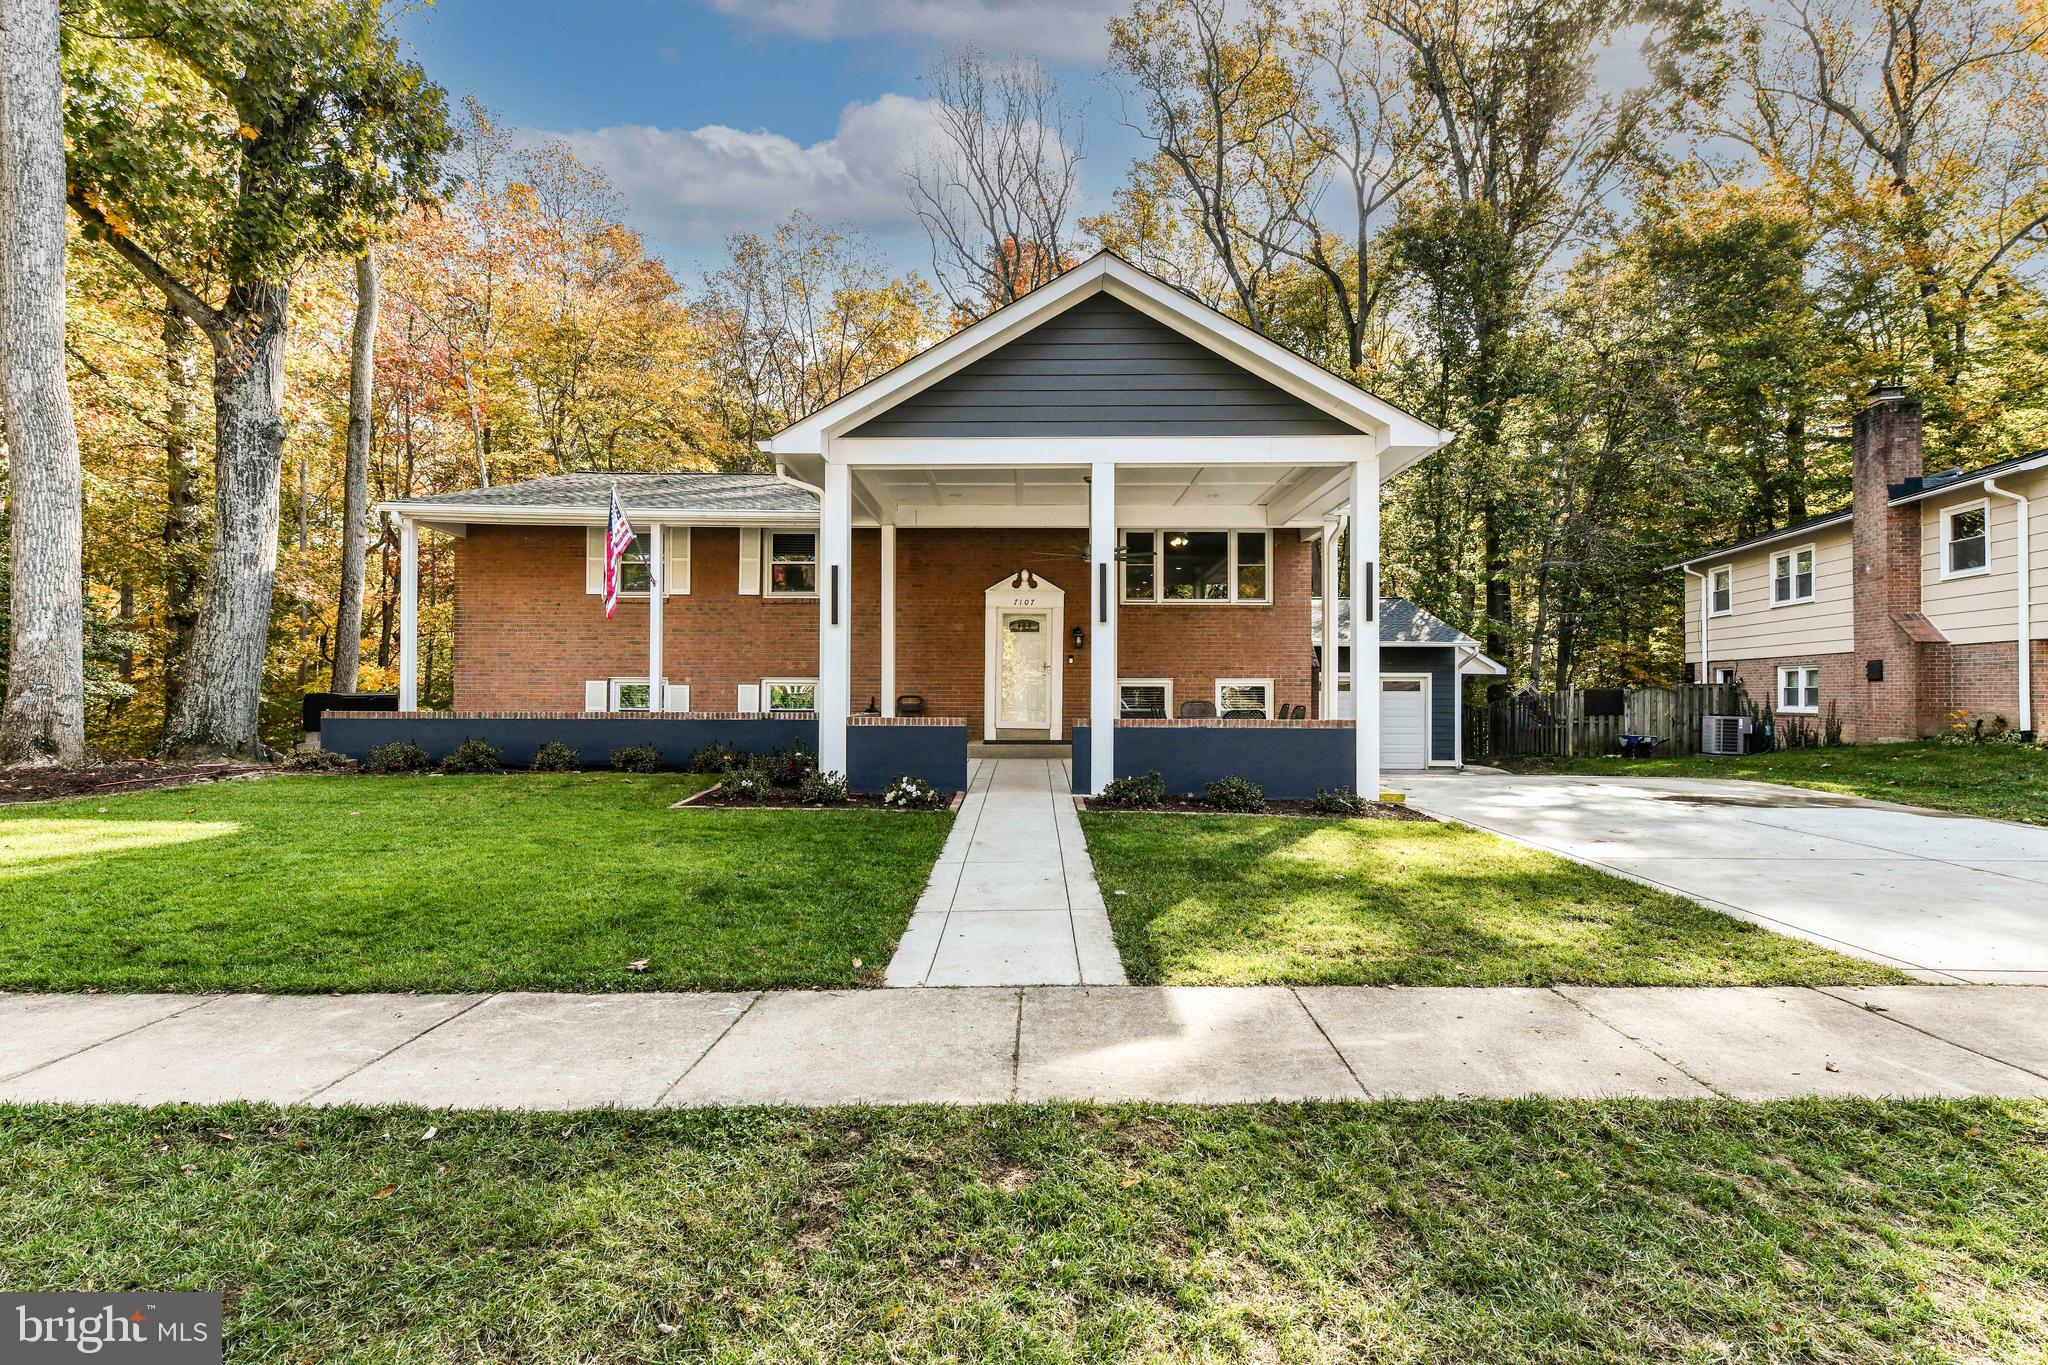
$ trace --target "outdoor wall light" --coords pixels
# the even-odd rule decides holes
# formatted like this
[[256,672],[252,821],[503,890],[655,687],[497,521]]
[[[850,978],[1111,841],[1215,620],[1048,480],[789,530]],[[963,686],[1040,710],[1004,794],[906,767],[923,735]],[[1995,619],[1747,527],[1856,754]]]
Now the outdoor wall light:
[[1076,651],[1084,650],[1084,634],[1082,626],[1076,625],[1071,630],[1072,648]]

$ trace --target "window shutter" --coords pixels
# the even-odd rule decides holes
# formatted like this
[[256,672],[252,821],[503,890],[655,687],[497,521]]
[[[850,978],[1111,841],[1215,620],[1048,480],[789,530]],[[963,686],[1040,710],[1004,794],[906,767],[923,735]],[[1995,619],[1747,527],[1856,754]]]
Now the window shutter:
[[601,595],[603,582],[603,558],[604,532],[602,528],[586,528],[586,593]]
[[691,528],[687,527],[665,527],[664,532],[664,595],[687,595],[690,591]]
[[738,592],[743,595],[760,595],[762,591],[761,552],[762,533],[758,528],[742,527],[739,532],[740,556]]
[[602,712],[609,709],[609,693],[608,680],[588,680],[584,685],[584,699],[583,710],[590,712]]
[[687,712],[689,708],[689,685],[663,684],[663,710],[670,712]]
[[744,684],[737,687],[737,710],[744,714],[755,714],[761,711],[761,689],[759,684]]

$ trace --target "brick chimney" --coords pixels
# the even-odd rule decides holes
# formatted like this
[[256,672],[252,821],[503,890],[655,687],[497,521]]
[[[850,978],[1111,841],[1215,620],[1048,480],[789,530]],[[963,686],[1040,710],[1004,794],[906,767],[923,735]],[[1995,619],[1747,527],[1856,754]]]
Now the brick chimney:
[[1921,732],[1922,678],[1929,665],[1921,639],[1921,531],[1918,505],[1888,506],[1890,496],[1916,486],[1924,473],[1921,405],[1896,386],[1880,385],[1871,390],[1867,406],[1854,418],[1853,491],[1854,661],[1850,687],[1858,702],[1845,710],[1857,742],[1915,738]]

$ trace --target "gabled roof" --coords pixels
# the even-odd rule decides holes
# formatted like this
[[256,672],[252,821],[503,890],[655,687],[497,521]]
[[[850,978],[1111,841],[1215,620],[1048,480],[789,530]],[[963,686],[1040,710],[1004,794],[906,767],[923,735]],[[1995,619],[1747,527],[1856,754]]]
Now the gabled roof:
[[411,516],[442,517],[450,520],[535,519],[550,513],[565,521],[602,522],[614,487],[627,514],[653,515],[676,520],[719,517],[817,519],[819,501],[810,490],[772,475],[675,472],[671,473],[574,473],[479,489],[398,500],[379,507]]
[[1737,553],[1849,523],[1853,517],[1849,509],[1838,511],[1797,521],[1779,529],[1718,546],[1665,566],[1666,570],[1681,568],[1711,560],[1719,561]]
[[828,437],[843,434],[1082,300],[1106,292],[1360,432],[1385,435],[1381,474],[1383,479],[1448,442],[1452,435],[1282,346],[1110,252],[1103,251],[1022,298],[999,309],[763,441],[761,449],[777,456],[818,455]]
[[[1481,647],[1477,640],[1409,601],[1396,597],[1382,597],[1379,606],[1380,637],[1382,644],[1399,645]],[[1337,640],[1340,645],[1350,643],[1350,601],[1341,598],[1338,609]],[[1319,642],[1324,602],[1320,597],[1311,599],[1311,638]]]

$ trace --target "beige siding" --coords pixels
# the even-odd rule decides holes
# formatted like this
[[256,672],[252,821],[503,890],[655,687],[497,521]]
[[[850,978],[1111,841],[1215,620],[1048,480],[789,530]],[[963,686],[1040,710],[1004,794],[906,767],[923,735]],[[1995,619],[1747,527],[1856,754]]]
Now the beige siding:
[[[1709,575],[1722,563],[1734,567],[1731,613],[1712,618],[1709,634],[1714,661],[1822,654],[1847,651],[1853,647],[1852,562],[1850,526],[1846,523],[1813,534],[1741,552],[1728,559],[1700,563],[1696,568]],[[1770,605],[1770,576],[1773,556],[1810,544],[1816,548],[1815,598],[1812,602],[1778,607]],[[1700,657],[1700,619],[1705,597],[1699,580],[1687,576],[1686,659],[1697,663]]]
[[[1990,495],[1979,485],[1947,497],[1931,498],[1921,504],[1923,562],[1922,593],[1924,613],[1952,644],[1970,644],[2014,640],[2016,602],[2017,506],[2011,499]],[[1942,520],[1947,510],[1981,501],[1987,501],[1990,518],[1989,574],[1943,580]],[[2037,471],[1999,481],[2003,487],[2030,497],[2030,565],[2033,636],[2048,639],[2048,472]]]

